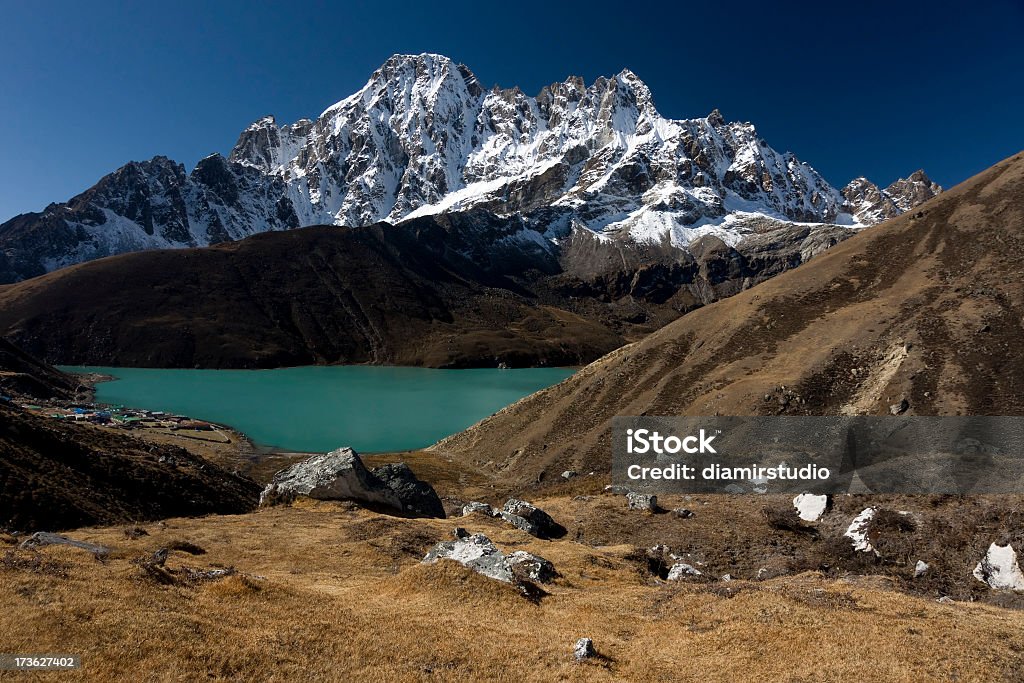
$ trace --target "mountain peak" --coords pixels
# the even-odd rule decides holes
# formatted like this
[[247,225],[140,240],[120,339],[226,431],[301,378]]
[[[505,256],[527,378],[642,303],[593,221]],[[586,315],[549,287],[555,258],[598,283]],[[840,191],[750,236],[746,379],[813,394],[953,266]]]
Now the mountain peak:
[[722,114],[718,108],[715,108],[707,117],[706,119],[709,124],[713,126],[720,126],[725,124],[725,120]]

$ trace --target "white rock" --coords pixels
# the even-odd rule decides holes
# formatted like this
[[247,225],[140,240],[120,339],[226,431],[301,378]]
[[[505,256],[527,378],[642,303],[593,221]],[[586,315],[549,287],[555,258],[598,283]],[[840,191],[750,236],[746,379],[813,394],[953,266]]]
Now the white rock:
[[851,539],[854,550],[861,552],[877,552],[871,544],[868,537],[868,531],[871,521],[877,512],[877,508],[873,507],[869,507],[864,510],[852,521],[844,535],[846,537]]
[[930,566],[929,564],[921,560],[918,560],[915,567],[914,574],[914,578],[918,578],[922,576],[929,570]]
[[1011,544],[1003,546],[992,543],[985,556],[978,564],[973,573],[974,577],[987,584],[994,589],[1006,589],[1020,591],[1024,591],[1024,577],[1017,560],[1017,555]]
[[667,580],[672,581],[676,581],[699,576],[702,576],[702,572],[691,565],[686,563],[677,563],[672,566],[668,573]]
[[828,506],[829,499],[827,495],[818,495],[807,493],[802,493],[794,498],[793,504],[802,520],[807,521],[817,521],[824,513]]
[[576,661],[582,661],[596,656],[596,651],[594,647],[592,639],[588,638],[579,638],[575,644],[574,649],[574,657]]

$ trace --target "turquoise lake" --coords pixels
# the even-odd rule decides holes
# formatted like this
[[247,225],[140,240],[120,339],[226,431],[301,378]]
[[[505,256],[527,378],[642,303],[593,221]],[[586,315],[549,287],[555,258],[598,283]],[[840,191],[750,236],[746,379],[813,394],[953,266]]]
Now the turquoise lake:
[[402,367],[358,366],[315,366],[265,370],[210,370],[91,367],[62,367],[69,372],[98,372],[118,379],[96,385],[96,402],[176,413],[233,427],[261,446],[308,452],[328,451],[346,445],[362,452],[381,452],[421,448],[465,428],[525,396],[566,379],[574,370],[564,368],[443,370]]

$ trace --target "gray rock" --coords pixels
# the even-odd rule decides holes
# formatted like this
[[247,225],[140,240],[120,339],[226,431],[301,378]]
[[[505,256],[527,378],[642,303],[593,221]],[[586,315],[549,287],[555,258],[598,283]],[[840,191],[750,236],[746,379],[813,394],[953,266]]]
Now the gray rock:
[[517,583],[507,563],[505,554],[498,549],[488,537],[482,534],[473,535],[451,541],[442,541],[432,548],[424,558],[423,563],[431,564],[443,559],[453,560],[489,578],[511,584]]
[[631,492],[627,487],[619,485],[607,485],[603,488],[605,492],[615,495],[627,495]]
[[549,561],[543,558],[524,551],[516,551],[507,557],[507,564],[513,575],[520,580],[528,580],[543,583],[551,583],[558,575],[553,564]]
[[98,556],[103,556],[109,554],[110,550],[104,546],[90,543],[69,538],[55,533],[45,532],[37,532],[21,543],[21,548],[30,549],[50,545],[63,545],[78,548],[92,553]]
[[667,580],[672,581],[677,581],[686,579],[690,579],[702,576],[702,572],[691,565],[686,563],[677,563],[672,566],[668,573]]
[[626,494],[629,509],[634,510],[649,511],[654,512],[657,508],[657,499],[656,495],[630,492]]
[[918,560],[915,566],[914,574],[914,578],[918,578],[924,575],[929,570],[930,566],[929,564],[921,560]]
[[462,515],[465,516],[477,512],[485,514],[492,517],[496,516],[495,510],[488,504],[476,501],[473,501],[463,506],[462,511]]
[[468,538],[470,534],[465,528],[461,527],[455,527],[452,532],[454,538],[459,539]]
[[422,562],[430,565],[442,559],[453,560],[489,578],[515,585],[521,588],[535,582],[548,583],[559,575],[551,562],[543,558],[524,551],[517,551],[509,555],[504,554],[487,536],[481,534],[456,536],[456,540],[440,542],[429,551]]
[[685,519],[694,517],[695,513],[689,509],[683,508],[678,508],[673,510],[673,512],[677,517]]
[[890,405],[890,413],[895,416],[903,413],[908,410],[910,405],[908,400],[906,398],[902,398],[898,403]]
[[353,448],[344,447],[328,453],[315,455],[278,472],[260,496],[260,505],[266,506],[290,502],[300,495],[320,500],[349,500],[372,506],[380,506],[413,516],[430,517],[445,517],[443,507],[436,493],[430,485],[417,479],[404,463],[386,465],[373,472],[367,469]]
[[574,645],[574,659],[579,662],[595,657],[597,654],[591,638],[579,638]]
[[266,488],[261,496],[261,506],[295,499],[299,495],[321,500],[351,500],[363,503],[377,504],[401,510],[402,504],[397,494],[369,471],[353,449],[346,447],[327,453],[315,455],[276,473],[271,484]]
[[502,510],[497,512],[497,516],[513,526],[531,535],[539,538],[541,535],[539,528],[534,524],[528,520],[520,516]]
[[571,470],[566,470],[561,473],[561,479],[568,480],[578,475],[576,472]]
[[511,498],[505,504],[501,516],[518,526],[513,520],[509,519],[508,515],[520,517],[525,520],[536,529],[536,532],[527,532],[540,538],[558,538],[565,534],[566,530],[544,511],[530,503],[519,499]]
[[443,504],[432,486],[418,479],[406,463],[400,462],[382,466],[375,469],[371,472],[398,496],[404,512],[420,517],[445,518]]

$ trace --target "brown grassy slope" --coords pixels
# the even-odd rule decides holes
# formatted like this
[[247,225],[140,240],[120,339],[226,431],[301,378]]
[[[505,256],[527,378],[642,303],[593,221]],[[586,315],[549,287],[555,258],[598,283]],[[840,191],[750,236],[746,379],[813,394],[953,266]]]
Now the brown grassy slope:
[[[452,563],[423,566],[418,561],[434,541],[450,536],[451,521],[396,519],[336,504],[306,504],[235,517],[178,520],[146,527],[151,535],[128,541],[118,528],[81,530],[73,536],[114,547],[105,564],[75,549],[47,547],[39,552],[0,549],[0,650],[7,652],[64,652],[82,656],[83,670],[52,675],[61,680],[180,680],[613,681],[721,681],[838,680],[877,681],[1014,681],[1024,646],[1024,612],[968,603],[944,605],[892,591],[884,578],[826,579],[814,573],[760,582],[669,585],[641,572],[631,546],[591,547],[568,540],[543,542],[508,527],[464,521],[471,531],[485,531],[504,549],[526,549],[552,559],[562,576],[535,605],[507,586],[481,577]],[[208,551],[199,557],[172,552],[168,568],[232,566],[243,574],[218,581],[159,585],[132,562],[176,541],[189,541]],[[584,636],[593,638],[601,659],[579,665],[571,661],[572,643]]]
[[1019,352],[1024,319],[1024,154],[1017,154],[921,206],[918,211],[868,229],[795,270],[689,314],[640,341],[608,354],[561,384],[527,398],[434,447],[437,451],[488,464],[520,486],[555,477],[564,469],[608,471],[610,458],[609,419],[617,415],[666,414],[700,415],[882,413],[903,396],[909,399],[911,414],[1024,414],[1024,355]]

